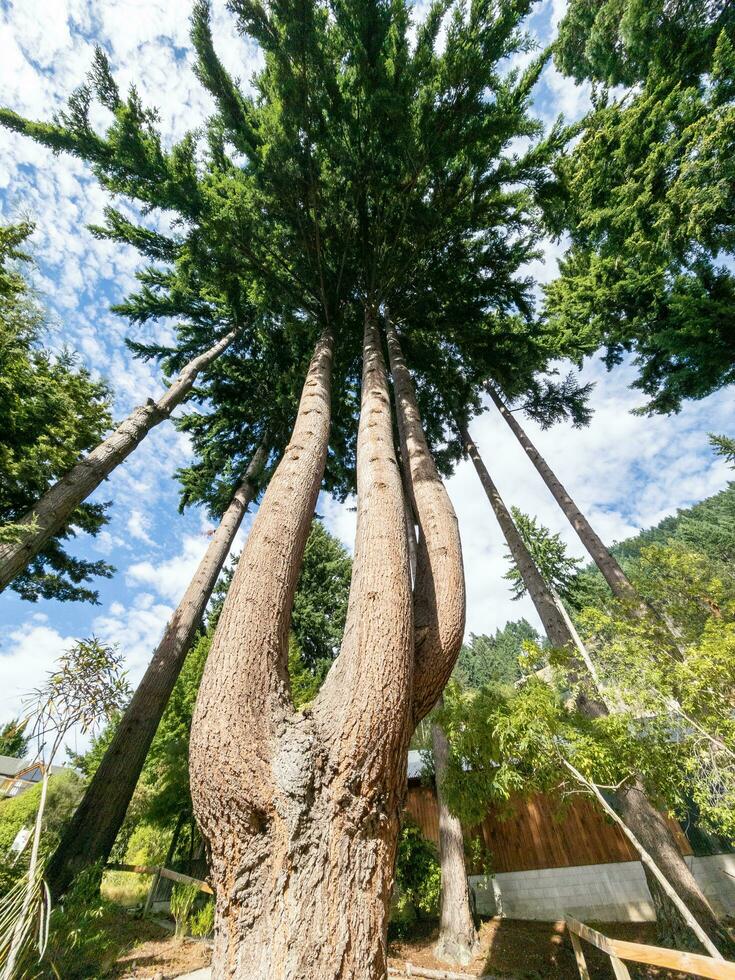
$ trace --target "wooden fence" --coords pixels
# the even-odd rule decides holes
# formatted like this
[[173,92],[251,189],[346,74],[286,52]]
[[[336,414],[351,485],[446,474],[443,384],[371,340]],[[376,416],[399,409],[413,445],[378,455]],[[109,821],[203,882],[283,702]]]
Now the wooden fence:
[[681,952],[676,950],[611,939],[571,917],[565,917],[576,958],[581,980],[591,980],[585,959],[580,939],[587,941],[608,955],[616,980],[630,980],[630,974],[623,961],[633,962],[670,969],[692,976],[722,980],[735,980],[735,963],[700,954]]
[[[538,794],[530,798],[514,801],[510,814],[504,818],[490,811],[479,827],[465,829],[467,838],[480,838],[492,857],[493,872],[527,871],[553,868],[635,861],[640,858],[620,830],[602,814],[594,801],[581,795],[572,797],[561,806],[559,800],[548,795]],[[407,797],[406,812],[418,825],[426,838],[438,844],[438,810],[434,787],[410,786]],[[670,822],[682,854],[689,855],[693,852],[678,823]],[[481,873],[479,869],[470,869],[470,873]]]

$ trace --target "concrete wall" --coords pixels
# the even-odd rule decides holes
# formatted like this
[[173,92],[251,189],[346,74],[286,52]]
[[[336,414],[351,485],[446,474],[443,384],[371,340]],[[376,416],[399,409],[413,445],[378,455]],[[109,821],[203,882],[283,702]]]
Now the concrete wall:
[[[584,921],[650,921],[656,917],[641,864],[637,862],[619,863],[500,873],[494,876],[472,876],[469,881],[476,895],[478,913],[482,915],[499,915],[509,918],[532,919],[554,921],[568,913]],[[704,857],[690,857],[686,859],[707,896],[717,911],[735,914],[735,854]]]

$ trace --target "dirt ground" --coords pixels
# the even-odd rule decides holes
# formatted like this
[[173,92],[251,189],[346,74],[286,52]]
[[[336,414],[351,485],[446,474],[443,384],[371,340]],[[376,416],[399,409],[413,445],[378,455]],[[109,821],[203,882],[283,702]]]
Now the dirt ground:
[[[481,931],[481,952],[464,971],[469,978],[488,974],[509,980],[580,980],[570,942],[564,924],[496,918],[483,923]],[[140,942],[123,955],[117,962],[112,976],[119,980],[139,980],[161,976],[166,980],[208,965],[211,954],[209,945],[200,941],[185,940],[181,943],[169,935]],[[432,924],[422,927],[410,941],[392,941],[389,946],[390,966],[402,968],[406,961],[434,969],[448,968],[433,957],[432,949],[436,939],[436,929]],[[655,944],[655,929],[652,923],[599,924],[588,923],[612,938]],[[595,980],[614,980],[607,957],[585,943],[584,950],[591,976]],[[654,968],[640,967],[641,972],[635,975],[631,964],[631,975],[646,980],[678,980],[682,975]]]
[[[465,970],[453,968],[456,972],[466,972],[469,978],[487,975],[515,980],[579,980],[579,973],[564,922],[555,923],[495,918],[483,923],[480,934],[481,952]],[[437,937],[437,928],[431,927],[420,937],[415,937],[409,942],[394,942],[389,945],[390,965],[399,969],[407,961],[433,969],[449,968],[435,959],[432,950]],[[651,923],[623,923],[601,924],[587,923],[609,937],[655,945],[655,925]],[[613,972],[605,955],[587,944],[583,944],[585,956],[591,977],[595,980],[614,980]],[[677,980],[684,975],[651,967],[639,967],[641,973],[635,974],[630,963],[631,975],[647,980]]]
[[209,964],[211,957],[211,948],[208,944],[199,940],[186,939],[181,941],[166,933],[159,938],[151,939],[136,944],[117,960],[114,970],[108,975],[119,980],[141,980],[145,978],[161,977],[167,980],[196,970]]

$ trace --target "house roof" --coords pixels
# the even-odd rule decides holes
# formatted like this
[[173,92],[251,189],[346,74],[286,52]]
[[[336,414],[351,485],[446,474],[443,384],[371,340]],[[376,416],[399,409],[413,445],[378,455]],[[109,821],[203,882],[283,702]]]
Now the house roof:
[[[0,779],[13,777],[24,771],[32,769],[37,763],[37,761],[8,756],[0,755]],[[49,770],[52,775],[65,771],[65,766],[51,765]]]

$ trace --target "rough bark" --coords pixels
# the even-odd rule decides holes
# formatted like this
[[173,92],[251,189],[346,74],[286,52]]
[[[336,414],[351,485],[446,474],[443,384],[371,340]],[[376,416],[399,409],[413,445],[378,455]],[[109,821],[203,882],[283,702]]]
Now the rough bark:
[[[641,780],[637,779],[615,791],[611,803],[622,819],[650,854],[658,867],[683,901],[707,935],[724,956],[732,959],[735,954],[735,943],[713,910],[683,857],[665,816],[650,803]],[[650,870],[644,864],[644,871],[657,915],[657,931],[660,942],[681,949],[695,949],[697,944],[691,931]]]
[[[664,817],[648,798],[641,780],[637,779],[631,784],[612,793],[613,806],[633,833],[647,849],[658,866],[675,888],[707,934],[722,948],[726,934],[680,851],[670,827]],[[472,460],[523,579],[551,643],[556,647],[575,650],[574,638],[520,535],[491,478],[465,424],[458,423],[466,451]],[[691,934],[685,927],[676,909],[647,869],[647,879],[656,907],[662,909],[660,922],[662,939],[672,939],[685,948],[691,943]],[[601,692],[594,690],[591,697],[582,692],[577,700],[577,708],[591,718],[610,713]],[[584,665],[576,658],[572,662],[572,674],[582,675]]]
[[388,320],[386,324],[387,343],[394,386],[397,419],[406,486],[412,507],[420,529],[414,592],[414,614],[416,661],[414,684],[414,720],[417,724],[434,706],[450,676],[462,644],[465,624],[466,597],[461,545],[457,519],[449,496],[438,472],[425,436],[412,380],[403,355],[395,326]]
[[79,872],[97,862],[107,860],[123,822],[150,747],[174,686],[203,617],[208,602],[246,511],[256,494],[256,479],[267,458],[267,448],[262,444],[252,458],[243,480],[221,520],[193,577],[172,617],[150,662],[83,797],[47,866],[45,876],[55,899],[64,893]]
[[236,334],[236,330],[229,333],[208,350],[190,361],[159,400],[149,399],[146,404],[138,407],[101,443],[44,493],[40,499],[23,517],[20,523],[27,524],[29,529],[20,540],[0,545],[0,593],[16,577],[53,537],[65,528],[76,509],[140,443],[150,430],[169,417],[174,409],[189,393],[200,371],[213,361],[231,342]]
[[652,612],[640,597],[614,557],[606,547],[568,492],[546,461],[536,448],[515,416],[508,408],[492,385],[488,385],[487,390],[495,405],[540,475],[608,584],[614,595],[632,604],[633,609],[646,615]]
[[374,314],[366,314],[362,402],[357,455],[358,511],[353,578],[343,648],[310,712],[295,713],[290,702],[286,666],[290,611],[304,545],[324,466],[328,434],[331,343],[317,351],[310,370],[292,440],[262,502],[220,618],[197,702],[191,741],[191,778],[195,813],[206,838],[217,896],[213,980],[287,980],[382,980],[386,975],[386,929],[409,737],[413,654],[413,630],[404,503],[394,449],[386,378]]
[[[478,948],[479,939],[474,923],[471,909],[470,894],[465,858],[463,833],[459,819],[450,812],[443,791],[443,781],[448,768],[449,742],[440,724],[432,723],[432,744],[439,818],[439,848],[441,868],[441,897],[439,935],[435,950],[435,954],[439,960],[456,965],[468,965]],[[440,698],[439,707],[444,702]]]

